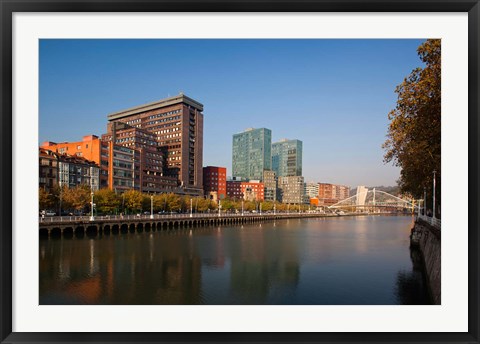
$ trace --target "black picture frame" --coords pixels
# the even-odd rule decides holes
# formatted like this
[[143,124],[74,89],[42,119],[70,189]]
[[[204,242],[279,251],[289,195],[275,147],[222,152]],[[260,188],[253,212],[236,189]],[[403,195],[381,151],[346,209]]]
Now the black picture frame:
[[[479,176],[479,102],[479,23],[480,5],[478,0],[425,0],[421,1],[403,0],[303,0],[297,1],[243,0],[222,1],[212,0],[145,0],[141,1],[123,0],[86,1],[46,0],[0,0],[1,35],[0,48],[1,79],[0,92],[1,113],[0,120],[1,139],[0,198],[0,217],[1,221],[0,236],[1,268],[0,299],[0,339],[2,343],[169,343],[177,342],[188,343],[204,342],[271,343],[275,342],[290,343],[306,342],[321,343],[327,342],[336,343],[378,342],[413,343],[479,343],[479,247]],[[16,12],[186,12],[194,12],[464,12],[468,13],[468,139],[469,157],[468,236],[468,255],[469,259],[468,274],[469,305],[468,314],[468,332],[462,333],[254,333],[64,333],[28,333],[12,332],[12,235],[13,230],[12,207],[12,111],[12,15]]]

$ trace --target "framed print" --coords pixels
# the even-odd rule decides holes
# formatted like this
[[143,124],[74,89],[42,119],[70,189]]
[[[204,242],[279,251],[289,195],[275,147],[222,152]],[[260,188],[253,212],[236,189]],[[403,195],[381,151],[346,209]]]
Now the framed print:
[[261,2],[178,2],[158,1],[26,2],[0,0],[2,21],[1,58],[1,220],[1,343],[38,342],[339,342],[441,342],[478,343],[478,246],[478,95],[479,1],[375,2],[363,1]]

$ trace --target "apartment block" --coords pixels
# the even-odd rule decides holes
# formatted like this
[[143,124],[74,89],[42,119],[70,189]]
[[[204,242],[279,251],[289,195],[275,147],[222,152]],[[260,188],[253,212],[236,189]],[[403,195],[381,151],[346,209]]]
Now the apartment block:
[[47,191],[52,191],[55,186],[66,187],[74,187],[80,185],[88,185],[93,192],[99,189],[100,181],[100,167],[94,162],[77,155],[62,154],[40,147],[39,150],[39,186],[44,188]]
[[308,182],[306,183],[305,184],[305,195],[309,197],[309,198],[313,198],[317,197],[318,199],[319,191],[319,183],[315,182]]
[[149,133],[134,127],[118,125],[113,133],[102,135],[102,140],[94,135],[88,135],[83,137],[82,141],[57,143],[53,142],[42,143],[41,148],[50,150],[59,154],[66,154],[87,159],[94,162],[100,167],[99,176],[99,188],[107,187],[120,193],[130,189],[134,189],[143,192],[151,193],[166,192],[178,192],[178,183],[176,178],[163,176],[163,154],[159,148],[154,136]]
[[39,187],[43,188],[46,192],[51,192],[56,185],[58,185],[58,158],[59,154],[49,150],[43,148],[39,148]]
[[67,187],[72,188],[78,185],[88,185],[92,191],[98,191],[100,183],[100,169],[97,164],[82,157],[66,155],[59,155],[58,164],[58,183],[60,187]]
[[103,188],[108,186],[108,170],[104,163],[103,165],[101,151],[103,144],[97,135],[85,135],[81,141],[67,142],[63,142],[59,143],[48,141],[41,144],[40,148],[48,150],[56,153],[62,155],[62,154],[84,158],[90,161],[92,161],[100,167],[99,183],[99,187]]
[[244,179],[263,180],[263,170],[271,170],[271,130],[264,128],[248,128],[244,132],[233,135],[232,150],[232,176],[246,178]]
[[340,185],[325,183],[319,183],[319,191],[318,195],[319,201],[321,205],[331,205],[349,197],[350,189],[348,186]]
[[271,170],[264,170],[263,174],[264,192],[264,197],[266,201],[276,201],[277,187],[277,180],[275,172]]
[[282,203],[295,204],[302,204],[306,201],[305,197],[304,178],[301,176],[289,176],[285,177],[279,177],[278,180],[279,199],[280,199]]

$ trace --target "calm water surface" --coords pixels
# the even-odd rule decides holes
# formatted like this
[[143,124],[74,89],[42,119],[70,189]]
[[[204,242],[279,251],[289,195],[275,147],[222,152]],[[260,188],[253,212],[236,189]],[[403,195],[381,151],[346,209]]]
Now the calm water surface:
[[200,304],[255,305],[259,304],[336,305],[429,304],[418,253],[409,250],[409,234],[413,224],[411,216],[365,216],[290,220],[235,227],[210,227],[157,232],[132,233],[86,237],[40,239],[39,251],[40,273],[40,304]]

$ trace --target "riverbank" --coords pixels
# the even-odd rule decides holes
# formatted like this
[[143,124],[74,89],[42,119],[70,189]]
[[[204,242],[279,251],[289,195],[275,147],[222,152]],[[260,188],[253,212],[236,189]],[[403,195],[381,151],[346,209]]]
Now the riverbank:
[[[152,219],[150,215],[130,216],[97,216],[92,219],[88,216],[82,217],[54,217],[47,219],[40,219],[39,224],[40,235],[60,234],[91,233],[95,234],[100,233],[116,233],[129,231],[134,232],[163,230],[181,228],[190,228],[207,226],[230,225],[253,223],[288,219],[326,217],[338,217],[341,215],[335,214],[309,213],[268,213],[258,214],[185,214],[163,215],[153,215]],[[388,215],[384,213],[345,213],[340,217],[347,216],[373,216]]]
[[431,297],[434,304],[439,305],[441,304],[441,231],[437,229],[421,219],[417,219],[411,233],[410,240],[412,249],[418,249],[422,255],[424,264],[427,282]]

